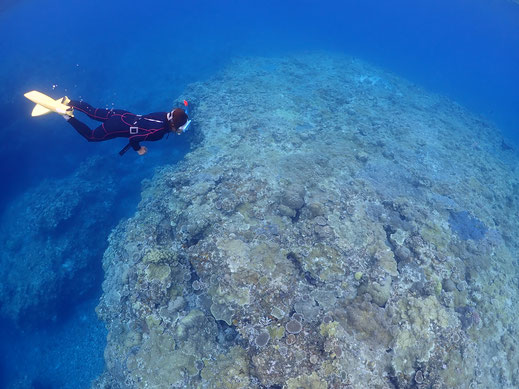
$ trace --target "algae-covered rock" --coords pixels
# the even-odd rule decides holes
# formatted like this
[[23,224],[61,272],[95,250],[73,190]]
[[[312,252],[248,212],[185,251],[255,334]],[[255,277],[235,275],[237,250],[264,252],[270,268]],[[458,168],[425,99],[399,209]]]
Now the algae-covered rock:
[[148,329],[152,329],[159,326],[161,322],[161,318],[154,314],[151,314],[147,316],[145,320],[147,325]]
[[185,374],[192,375],[198,374],[195,365],[195,357],[185,354],[178,350],[175,350],[175,342],[171,336],[158,332],[152,331],[144,340],[142,345],[137,353],[129,355],[127,363],[130,370],[129,381],[137,388],[145,388],[151,386],[164,389],[180,385],[184,380]]
[[285,333],[285,327],[281,326],[270,326],[268,329],[269,334],[272,339],[280,339],[284,337]]
[[176,252],[162,249],[154,248],[145,254],[143,261],[145,263],[154,263],[163,262],[173,264],[176,262]]
[[427,331],[432,323],[440,327],[447,327],[450,321],[448,312],[442,306],[435,296],[429,296],[424,299],[411,297],[401,300],[399,304],[401,308],[400,312],[403,319],[409,321],[413,328],[417,329],[419,331]]
[[215,339],[218,334],[217,326],[213,318],[199,310],[193,308],[185,317],[181,318],[177,324],[175,331],[175,338],[178,344],[178,348],[187,354],[201,357],[205,357],[211,354],[215,346]]
[[380,307],[384,307],[391,294],[391,289],[392,281],[390,277],[385,277],[382,282],[371,282],[365,285],[362,289],[363,290],[370,294],[374,302]]
[[146,272],[146,276],[148,280],[155,280],[162,283],[166,280],[167,280],[171,273],[171,269],[168,265],[164,264],[160,264],[152,263],[150,264],[149,264],[145,271]]
[[392,366],[396,374],[404,373],[405,374],[410,375],[414,372],[414,368],[419,363],[424,363],[428,362],[435,344],[433,338],[426,333],[427,332],[418,333],[408,330],[401,330],[397,335],[393,344],[393,351]]
[[452,349],[444,360],[445,364],[442,369],[438,371],[438,375],[442,382],[444,382],[447,387],[454,388],[463,387],[474,378],[474,372],[463,362],[463,356],[458,349]]
[[397,263],[394,257],[393,252],[388,248],[380,250],[374,255],[377,260],[377,265],[379,266],[391,276],[397,276],[398,274]]
[[434,348],[440,344],[440,339],[435,336],[432,330],[433,325],[444,328],[448,326],[450,320],[447,312],[440,304],[435,296],[431,295],[424,299],[410,297],[400,302],[401,308],[400,312],[401,318],[407,322],[408,326],[399,328],[393,344],[393,354],[392,365],[396,373],[412,374],[417,363],[427,363],[432,356]]
[[331,322],[329,323],[322,323],[320,326],[320,334],[325,337],[332,337],[336,335],[338,323],[336,322]]
[[315,371],[308,375],[302,375],[295,378],[291,378],[287,380],[287,389],[297,389],[301,388],[310,389],[328,389],[328,384],[317,375]]
[[294,218],[297,214],[297,211],[294,209],[287,206],[283,204],[281,204],[278,209],[279,209],[279,213],[284,216],[286,216],[290,218]]
[[281,320],[286,314],[284,310],[282,308],[278,307],[273,307],[271,313],[272,316],[279,320]]
[[295,211],[303,207],[304,203],[304,193],[305,191],[303,186],[297,185],[292,185],[283,192],[281,200],[281,204]]
[[233,315],[234,311],[232,308],[225,304],[213,303],[210,308],[211,312],[215,319],[216,320],[221,320],[225,321],[228,325],[232,324]]
[[215,360],[209,360],[205,361],[205,365],[200,374],[205,383],[205,387],[213,389],[235,389],[248,388],[251,384],[249,374],[249,366],[247,360],[247,354],[245,350],[238,345],[230,349],[228,353],[218,355]]
[[392,339],[390,324],[390,319],[387,312],[375,305],[366,302],[350,304],[346,310],[340,309],[334,311],[337,320],[346,331],[354,333],[357,338],[368,343],[372,343],[384,347],[388,347]]

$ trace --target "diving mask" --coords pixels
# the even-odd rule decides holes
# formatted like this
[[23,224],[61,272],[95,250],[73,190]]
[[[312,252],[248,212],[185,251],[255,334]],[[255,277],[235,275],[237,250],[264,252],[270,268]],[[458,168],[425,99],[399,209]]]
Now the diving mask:
[[188,120],[184,125],[179,127],[178,130],[182,132],[184,132],[188,130],[191,123],[191,120]]

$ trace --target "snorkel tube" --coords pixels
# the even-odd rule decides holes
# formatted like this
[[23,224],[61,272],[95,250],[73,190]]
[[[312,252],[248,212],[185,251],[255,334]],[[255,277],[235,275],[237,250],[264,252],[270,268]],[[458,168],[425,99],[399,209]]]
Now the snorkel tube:
[[[181,130],[181,133],[185,132],[189,129],[191,122],[192,121],[188,119],[188,120],[183,126],[179,127],[179,130]],[[183,102],[184,106],[184,110],[188,117],[189,119],[189,105],[187,100],[184,100]]]

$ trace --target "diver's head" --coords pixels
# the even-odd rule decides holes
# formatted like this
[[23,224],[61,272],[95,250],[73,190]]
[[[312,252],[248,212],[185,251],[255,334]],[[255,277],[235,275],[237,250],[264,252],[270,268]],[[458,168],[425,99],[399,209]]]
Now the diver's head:
[[187,123],[188,119],[188,117],[184,109],[178,108],[176,108],[167,114],[167,117],[171,130],[177,132],[177,133],[181,133],[183,129],[182,127]]

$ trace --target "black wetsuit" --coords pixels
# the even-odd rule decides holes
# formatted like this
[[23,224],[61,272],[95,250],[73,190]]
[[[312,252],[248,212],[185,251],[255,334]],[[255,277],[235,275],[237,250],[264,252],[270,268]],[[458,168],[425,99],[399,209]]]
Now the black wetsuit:
[[102,122],[101,125],[92,130],[85,124],[73,117],[67,121],[77,130],[77,132],[90,142],[97,142],[120,137],[130,138],[128,146],[121,150],[121,156],[130,146],[136,151],[140,149],[140,142],[145,141],[153,141],[160,140],[165,134],[169,132],[169,124],[166,116],[167,112],[158,112],[145,115],[137,115],[124,110],[95,108],[85,102],[72,100],[67,104],[76,110],[84,113],[92,119]]

